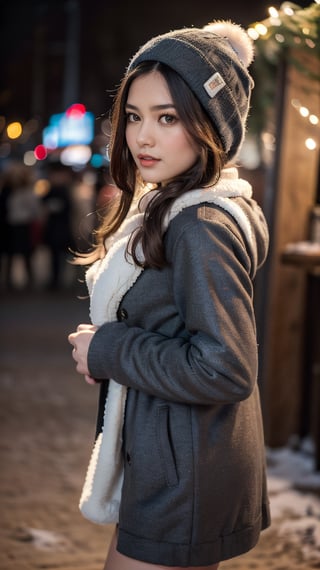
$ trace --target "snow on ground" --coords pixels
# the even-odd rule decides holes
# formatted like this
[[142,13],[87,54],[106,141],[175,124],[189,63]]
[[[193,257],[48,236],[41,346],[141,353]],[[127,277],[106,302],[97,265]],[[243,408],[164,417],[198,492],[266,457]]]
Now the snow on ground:
[[299,546],[306,561],[315,560],[320,560],[320,472],[315,472],[312,447],[306,442],[299,450],[293,450],[288,447],[272,450],[267,448],[268,482],[273,528],[277,528],[277,534],[289,544]]

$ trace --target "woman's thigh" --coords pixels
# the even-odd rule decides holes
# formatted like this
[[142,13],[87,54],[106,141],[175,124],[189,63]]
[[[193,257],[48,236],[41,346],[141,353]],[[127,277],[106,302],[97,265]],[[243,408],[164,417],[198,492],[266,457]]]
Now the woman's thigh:
[[[126,556],[120,553],[116,549],[116,543],[117,539],[115,531],[111,542],[107,558],[105,565],[104,570],[188,570],[187,568],[177,567],[170,567],[148,563],[133,559]],[[218,564],[214,565],[197,567],[190,567],[190,570],[218,570]]]

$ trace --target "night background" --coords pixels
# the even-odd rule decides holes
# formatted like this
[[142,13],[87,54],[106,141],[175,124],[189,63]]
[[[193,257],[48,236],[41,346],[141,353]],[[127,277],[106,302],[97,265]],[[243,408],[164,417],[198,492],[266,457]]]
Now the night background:
[[[265,431],[268,480],[273,523],[252,552],[222,564],[221,570],[312,570],[320,567],[320,136],[320,71],[319,67],[320,0],[270,3],[263,0],[195,0],[125,1],[75,0],[0,0],[0,425],[0,570],[102,570],[112,529],[90,524],[79,514],[78,501],[93,443],[98,392],[77,375],[66,336],[80,323],[89,321],[88,297],[82,273],[70,263],[70,247],[88,246],[96,220],[94,213],[100,203],[107,204],[115,189],[109,182],[106,150],[109,112],[116,89],[134,52],[153,36],[186,26],[202,27],[213,19],[228,19],[259,31],[256,43],[257,56],[250,69],[255,81],[244,154],[241,158],[239,173],[253,185],[253,195],[262,208],[270,228],[270,248],[268,258],[253,284],[260,356],[259,382]],[[43,131],[54,117],[64,116],[79,103],[92,119],[94,130],[90,142],[61,144],[36,151],[43,142]],[[8,198],[21,189],[41,207],[27,224],[29,252],[13,249],[9,236],[16,226],[9,218]],[[59,174],[63,152],[77,146],[77,154],[86,146],[90,153],[84,161],[63,162],[63,183],[56,184],[53,174]],[[48,228],[53,218],[58,245],[48,241]],[[63,196],[54,194],[55,186],[63,187]]]
[[179,1],[169,2],[165,0],[157,4],[146,2],[83,0],[19,1],[13,2],[3,2],[1,10],[1,112],[11,119],[29,120],[31,116],[39,114],[46,120],[51,113],[62,111],[65,104],[64,99],[67,79],[65,79],[67,50],[74,49],[73,67],[74,91],[77,100],[82,102],[96,115],[103,113],[109,104],[108,90],[114,89],[121,78],[130,58],[142,44],[154,35],[185,26],[202,26],[214,18],[229,18],[246,26],[251,22],[267,17],[268,2],[249,1],[245,2],[230,1],[226,3],[207,1],[191,2]]
[[[0,79],[0,101],[1,129],[12,120],[25,123],[31,119],[37,119],[38,130],[34,133],[35,125],[31,125],[32,140],[26,140],[24,149],[40,142],[41,130],[47,123],[51,114],[64,112],[71,103],[82,102],[97,120],[110,109],[113,92],[122,76],[130,58],[142,44],[154,35],[185,26],[196,26],[201,27],[213,19],[231,19],[245,27],[254,22],[268,18],[268,3],[264,1],[240,1],[218,2],[201,0],[196,2],[164,0],[157,4],[146,2],[83,0],[47,0],[29,1],[17,0],[13,2],[1,2],[0,21],[1,74]],[[15,144],[17,153],[27,136],[25,132],[25,139]],[[300,6],[308,6],[310,2],[299,1]]]

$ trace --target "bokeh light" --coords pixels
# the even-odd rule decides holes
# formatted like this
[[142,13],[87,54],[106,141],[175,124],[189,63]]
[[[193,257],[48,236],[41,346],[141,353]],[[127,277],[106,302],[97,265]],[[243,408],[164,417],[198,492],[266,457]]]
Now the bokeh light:
[[305,140],[305,145],[308,150],[315,150],[317,148],[317,144],[315,140],[314,139],[310,137]]
[[34,152],[35,151],[26,151],[24,154],[23,161],[26,166],[32,166],[36,164],[36,158]]
[[41,144],[40,144],[36,146],[34,150],[34,155],[37,160],[44,160],[47,156],[47,150],[45,146]]
[[8,138],[12,139],[16,139],[20,137],[22,133],[22,126],[20,122],[16,121],[11,123],[7,126],[7,134]]
[[86,106],[80,103],[74,103],[76,104],[72,104],[66,111],[66,115],[69,117],[78,118],[76,117],[81,118],[86,112]]

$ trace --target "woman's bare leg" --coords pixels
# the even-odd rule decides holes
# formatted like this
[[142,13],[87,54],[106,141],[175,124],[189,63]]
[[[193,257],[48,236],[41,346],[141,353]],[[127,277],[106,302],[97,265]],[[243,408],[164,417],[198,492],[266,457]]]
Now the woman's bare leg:
[[[106,562],[103,570],[187,570],[187,568],[177,567],[170,567],[148,563],[133,559],[126,556],[120,553],[116,550],[117,536],[117,531],[115,531],[112,538]],[[190,570],[218,570],[218,564],[213,565],[197,567],[190,567]]]

